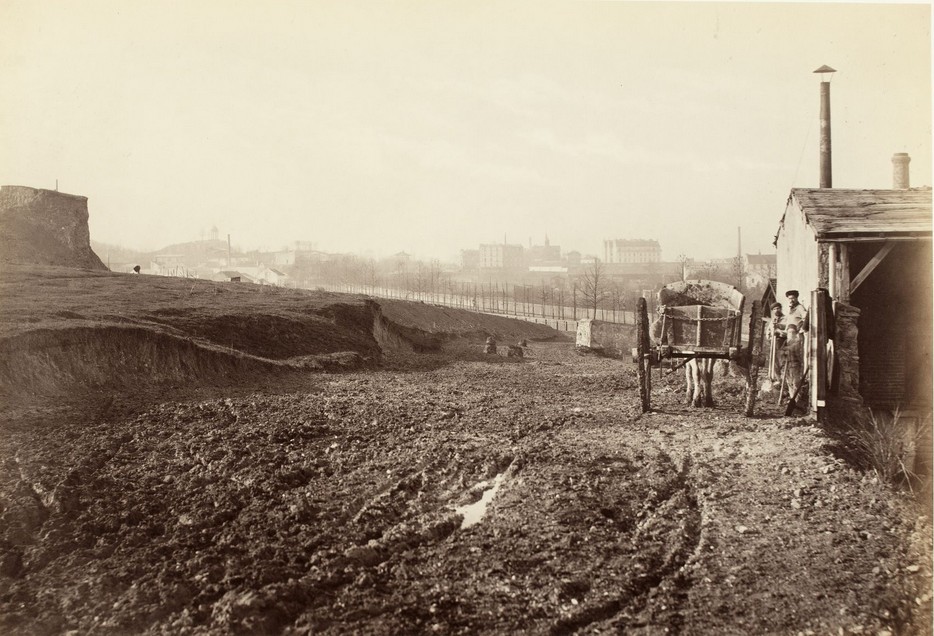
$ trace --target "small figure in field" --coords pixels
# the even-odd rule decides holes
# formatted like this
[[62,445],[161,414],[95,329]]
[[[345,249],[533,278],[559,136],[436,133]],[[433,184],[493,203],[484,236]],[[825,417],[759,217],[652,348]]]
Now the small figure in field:
[[786,328],[787,337],[782,350],[781,357],[788,388],[789,394],[793,396],[797,390],[803,378],[804,373],[803,356],[803,339],[799,333],[798,325],[790,324]]
[[138,265],[136,265],[133,267],[133,271],[138,274],[140,273],[141,269],[142,268]]
[[489,336],[486,340],[484,348],[484,353],[489,354],[497,354],[497,344],[495,339],[493,336]]

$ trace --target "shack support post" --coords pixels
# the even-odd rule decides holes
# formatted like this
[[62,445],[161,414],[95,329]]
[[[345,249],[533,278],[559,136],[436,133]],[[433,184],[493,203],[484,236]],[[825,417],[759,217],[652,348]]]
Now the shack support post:
[[810,347],[809,358],[810,406],[812,411],[819,415],[819,409],[824,407],[827,391],[827,326],[825,317],[827,316],[829,298],[826,290],[818,289],[811,292],[811,306],[809,310],[809,339]]

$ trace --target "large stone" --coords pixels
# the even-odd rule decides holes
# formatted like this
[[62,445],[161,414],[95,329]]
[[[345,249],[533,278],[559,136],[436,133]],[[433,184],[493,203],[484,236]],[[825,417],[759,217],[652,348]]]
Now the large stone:
[[88,221],[89,215],[86,197],[21,186],[1,186],[0,191],[0,261],[100,270],[107,270],[106,266],[90,247]]
[[619,357],[628,357],[636,341],[634,326],[588,319],[578,320],[578,327],[576,339],[576,345],[579,349],[596,351],[608,356]]

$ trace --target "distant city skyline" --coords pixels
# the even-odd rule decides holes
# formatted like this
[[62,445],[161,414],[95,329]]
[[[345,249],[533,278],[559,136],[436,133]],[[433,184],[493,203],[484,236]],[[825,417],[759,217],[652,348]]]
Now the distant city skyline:
[[[463,265],[466,252],[473,252],[479,262],[483,246],[505,244],[503,243],[485,243],[465,247],[449,258],[427,257],[421,258],[404,249],[390,254],[377,254],[371,251],[334,251],[313,241],[297,239],[278,247],[242,245],[231,238],[231,248],[234,254],[281,254],[295,250],[354,257],[364,260],[384,261],[391,260],[401,254],[406,254],[417,261],[429,262],[436,260],[446,265],[458,267]],[[743,249],[738,253],[734,245],[734,252],[700,258],[690,253],[681,253],[668,258],[663,249],[661,258],[646,259],[646,262],[676,263],[682,260],[695,266],[728,263],[738,255],[752,259],[758,256],[772,258],[774,268],[774,253],[770,251],[765,253]],[[551,241],[552,255],[555,249],[559,250],[554,260],[565,261],[595,258],[604,263],[638,263],[640,258],[608,258],[606,253],[587,252]],[[96,245],[146,254],[155,254],[177,245],[192,245],[200,241],[218,241],[226,245],[226,235],[218,231],[217,239],[211,237],[210,231],[188,240],[160,246],[150,250],[138,249],[119,244],[101,241],[91,236],[92,247]],[[509,245],[519,245],[526,253],[523,258],[532,262],[542,255],[538,253],[545,245],[545,240],[519,243],[506,238]],[[602,242],[655,242],[653,239],[613,239]],[[104,250],[97,255],[107,262],[109,252]]]
[[929,4],[861,4],[550,2],[237,3],[123,2],[112,0],[84,3],[7,0],[0,5],[0,60],[4,89],[0,96],[0,183],[60,190],[89,197],[91,238],[146,251],[191,239],[215,225],[245,249],[277,249],[297,238],[316,242],[322,250],[387,255],[404,250],[419,258],[456,259],[460,250],[504,239],[526,245],[529,236],[602,257],[604,239],[657,239],[668,262],[685,252],[703,260],[736,253],[736,227],[742,226],[745,253],[769,252],[790,188],[818,185],[818,66],[838,68],[832,82],[834,187],[890,188],[894,152],[910,153],[912,186],[931,185],[931,13]]

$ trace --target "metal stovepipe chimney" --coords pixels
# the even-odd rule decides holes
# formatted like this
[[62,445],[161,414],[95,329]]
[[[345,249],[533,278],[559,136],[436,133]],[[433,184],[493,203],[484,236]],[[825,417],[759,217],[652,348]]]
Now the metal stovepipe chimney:
[[[832,188],[832,155],[831,132],[830,76],[836,71],[825,64],[813,72],[821,75],[822,79],[820,87],[820,188]],[[826,75],[828,79],[823,79]]]

